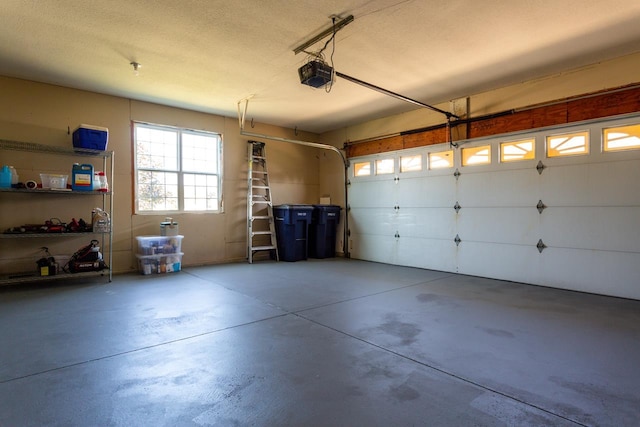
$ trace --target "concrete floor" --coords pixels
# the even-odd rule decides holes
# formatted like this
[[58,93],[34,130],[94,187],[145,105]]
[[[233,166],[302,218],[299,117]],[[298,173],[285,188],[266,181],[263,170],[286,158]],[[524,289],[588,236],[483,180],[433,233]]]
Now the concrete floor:
[[163,426],[571,426],[640,426],[640,302],[570,292],[479,278],[336,258],[288,263],[267,262],[201,267],[161,276],[117,275],[113,283],[93,282],[0,289],[0,426]]

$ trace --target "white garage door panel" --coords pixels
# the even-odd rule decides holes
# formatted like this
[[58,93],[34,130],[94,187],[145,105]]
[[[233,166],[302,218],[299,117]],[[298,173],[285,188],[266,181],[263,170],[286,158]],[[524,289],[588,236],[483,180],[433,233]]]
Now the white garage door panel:
[[458,247],[458,272],[465,274],[536,284],[540,277],[539,266],[539,252],[535,246],[524,246],[504,244],[495,244],[480,242],[471,242],[463,240]]
[[442,176],[431,176],[427,178],[415,179],[408,180],[401,177],[398,188],[398,204],[402,206],[443,207],[454,206],[456,199],[456,182],[452,172],[450,175]]
[[379,262],[386,263],[395,263],[397,258],[397,240],[392,236],[387,236],[360,234],[352,234],[350,239],[351,243],[351,257],[357,259]]
[[591,196],[588,193],[588,171],[589,165],[583,164],[576,165],[552,166],[545,168],[540,178],[540,197],[544,204],[548,206],[580,206],[589,205]]
[[506,243],[522,245],[535,245],[540,237],[540,215],[534,206],[525,208],[462,208],[458,214],[458,234],[462,240],[470,241],[496,243]]
[[539,176],[533,163],[530,168],[517,170],[485,172],[466,174],[464,168],[458,182],[458,200],[463,207],[492,206],[535,206],[539,199],[536,198],[539,182]]
[[396,185],[396,193],[395,202],[402,207],[419,207],[424,206],[428,199],[428,197],[422,186],[423,179],[415,177],[410,178],[402,177],[402,175]]
[[640,207],[582,207],[550,208],[545,210],[540,217],[541,225],[541,237],[547,246],[583,249],[640,252]]
[[547,286],[635,299],[640,299],[640,254],[633,253],[547,248],[541,255],[541,279],[538,284]]
[[397,230],[401,237],[425,238],[429,238],[453,240],[455,236],[456,216],[455,211],[451,208],[406,208],[408,209],[400,208],[398,217]]
[[607,163],[593,164],[591,170],[593,178],[590,183],[590,198],[591,204],[596,205],[616,206],[625,205],[640,205],[640,169],[638,160],[631,161],[619,161]]
[[427,239],[421,239],[400,237],[398,240],[398,259],[401,264],[407,266],[430,269],[452,272],[456,272],[456,246],[452,239],[447,240]]
[[541,189],[541,198],[546,205],[551,206],[619,206],[640,205],[640,170],[637,159],[635,163],[623,162],[583,164],[549,167],[540,175]]
[[[349,189],[352,256],[367,260],[467,274],[622,297],[640,299],[640,150],[601,152],[602,129],[640,122],[640,113],[634,115],[559,127],[539,129],[508,136],[465,141],[473,146],[490,144],[493,159],[490,165],[460,166],[462,149],[454,149],[454,168],[353,178]],[[546,136],[586,130],[590,132],[590,154],[546,158]],[[536,138],[535,160],[504,163],[499,161],[500,143],[512,139]],[[384,154],[396,162],[404,155],[419,153],[417,149]],[[540,214],[536,207],[540,200],[547,207]],[[541,254],[536,246],[541,238],[545,247]],[[540,174],[536,168],[540,160],[545,167]],[[457,234],[461,240],[458,246],[453,242]],[[458,213],[453,209],[457,202],[461,207]],[[457,180],[454,175],[457,166],[460,174]]]
[[350,212],[350,222],[349,226],[352,232],[358,234],[394,235],[397,230],[398,218],[398,213],[391,208],[352,208]]
[[349,205],[352,207],[393,207],[394,204],[396,184],[393,180],[373,180],[371,181],[361,181],[356,183],[352,183],[349,189]]

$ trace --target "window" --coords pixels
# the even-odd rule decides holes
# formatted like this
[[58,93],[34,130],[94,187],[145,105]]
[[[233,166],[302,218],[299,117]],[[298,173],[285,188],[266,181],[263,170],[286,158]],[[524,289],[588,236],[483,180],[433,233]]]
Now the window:
[[640,124],[604,129],[604,151],[617,151],[635,149],[640,149]]
[[589,150],[588,148],[589,132],[587,131],[560,135],[549,136],[546,138],[547,144],[547,157],[553,157],[568,156],[575,155],[588,154]]
[[448,150],[446,151],[429,153],[428,157],[429,163],[429,169],[449,168],[453,167],[454,163],[453,150]]
[[407,172],[422,171],[422,155],[415,155],[411,156],[400,156],[400,172]]
[[465,148],[462,149],[462,166],[489,164],[491,163],[491,154],[490,145],[486,145],[482,146]]
[[376,160],[376,175],[388,174],[392,174],[395,170],[394,165],[394,159],[383,159],[379,160]]
[[360,162],[354,164],[354,176],[370,176],[371,174],[371,162]]
[[524,140],[511,142],[505,142],[500,144],[500,150],[501,162],[509,162],[525,160],[530,160],[535,158],[535,139]]
[[189,130],[163,126],[135,123],[134,127],[136,212],[165,212],[198,211],[217,212],[221,210],[221,161],[222,143],[221,136],[215,133]]

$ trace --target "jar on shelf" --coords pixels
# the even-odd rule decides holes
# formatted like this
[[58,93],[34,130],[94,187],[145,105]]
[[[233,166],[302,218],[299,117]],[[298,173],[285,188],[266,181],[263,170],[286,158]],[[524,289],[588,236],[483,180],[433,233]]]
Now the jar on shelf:
[[108,184],[106,175],[104,171],[97,171],[94,173],[93,190],[95,191],[108,192]]

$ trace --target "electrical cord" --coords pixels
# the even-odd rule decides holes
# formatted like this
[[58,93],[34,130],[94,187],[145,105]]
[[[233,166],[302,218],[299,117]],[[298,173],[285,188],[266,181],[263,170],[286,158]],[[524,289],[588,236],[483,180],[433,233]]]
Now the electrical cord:
[[325,85],[325,90],[328,94],[331,91],[335,77],[335,70],[333,58],[335,51],[335,37],[337,32],[335,27],[336,21],[335,15],[332,19],[333,31],[331,37],[326,41],[324,45],[319,51],[315,52],[310,52],[305,50],[301,51],[308,55],[307,62],[311,62],[313,60],[317,60],[326,65],[325,57],[323,52],[327,49],[329,43],[332,43],[332,49],[330,57],[331,74],[331,78],[329,82]]
[[[335,51],[335,34],[336,36],[335,22],[336,18],[332,17],[333,28],[333,32],[332,36],[327,43],[332,40],[332,50],[330,58],[331,68],[331,78],[329,82],[325,87],[325,92],[330,93],[332,89],[333,83],[335,79],[335,70],[333,58]],[[326,49],[327,44],[325,44]]]

